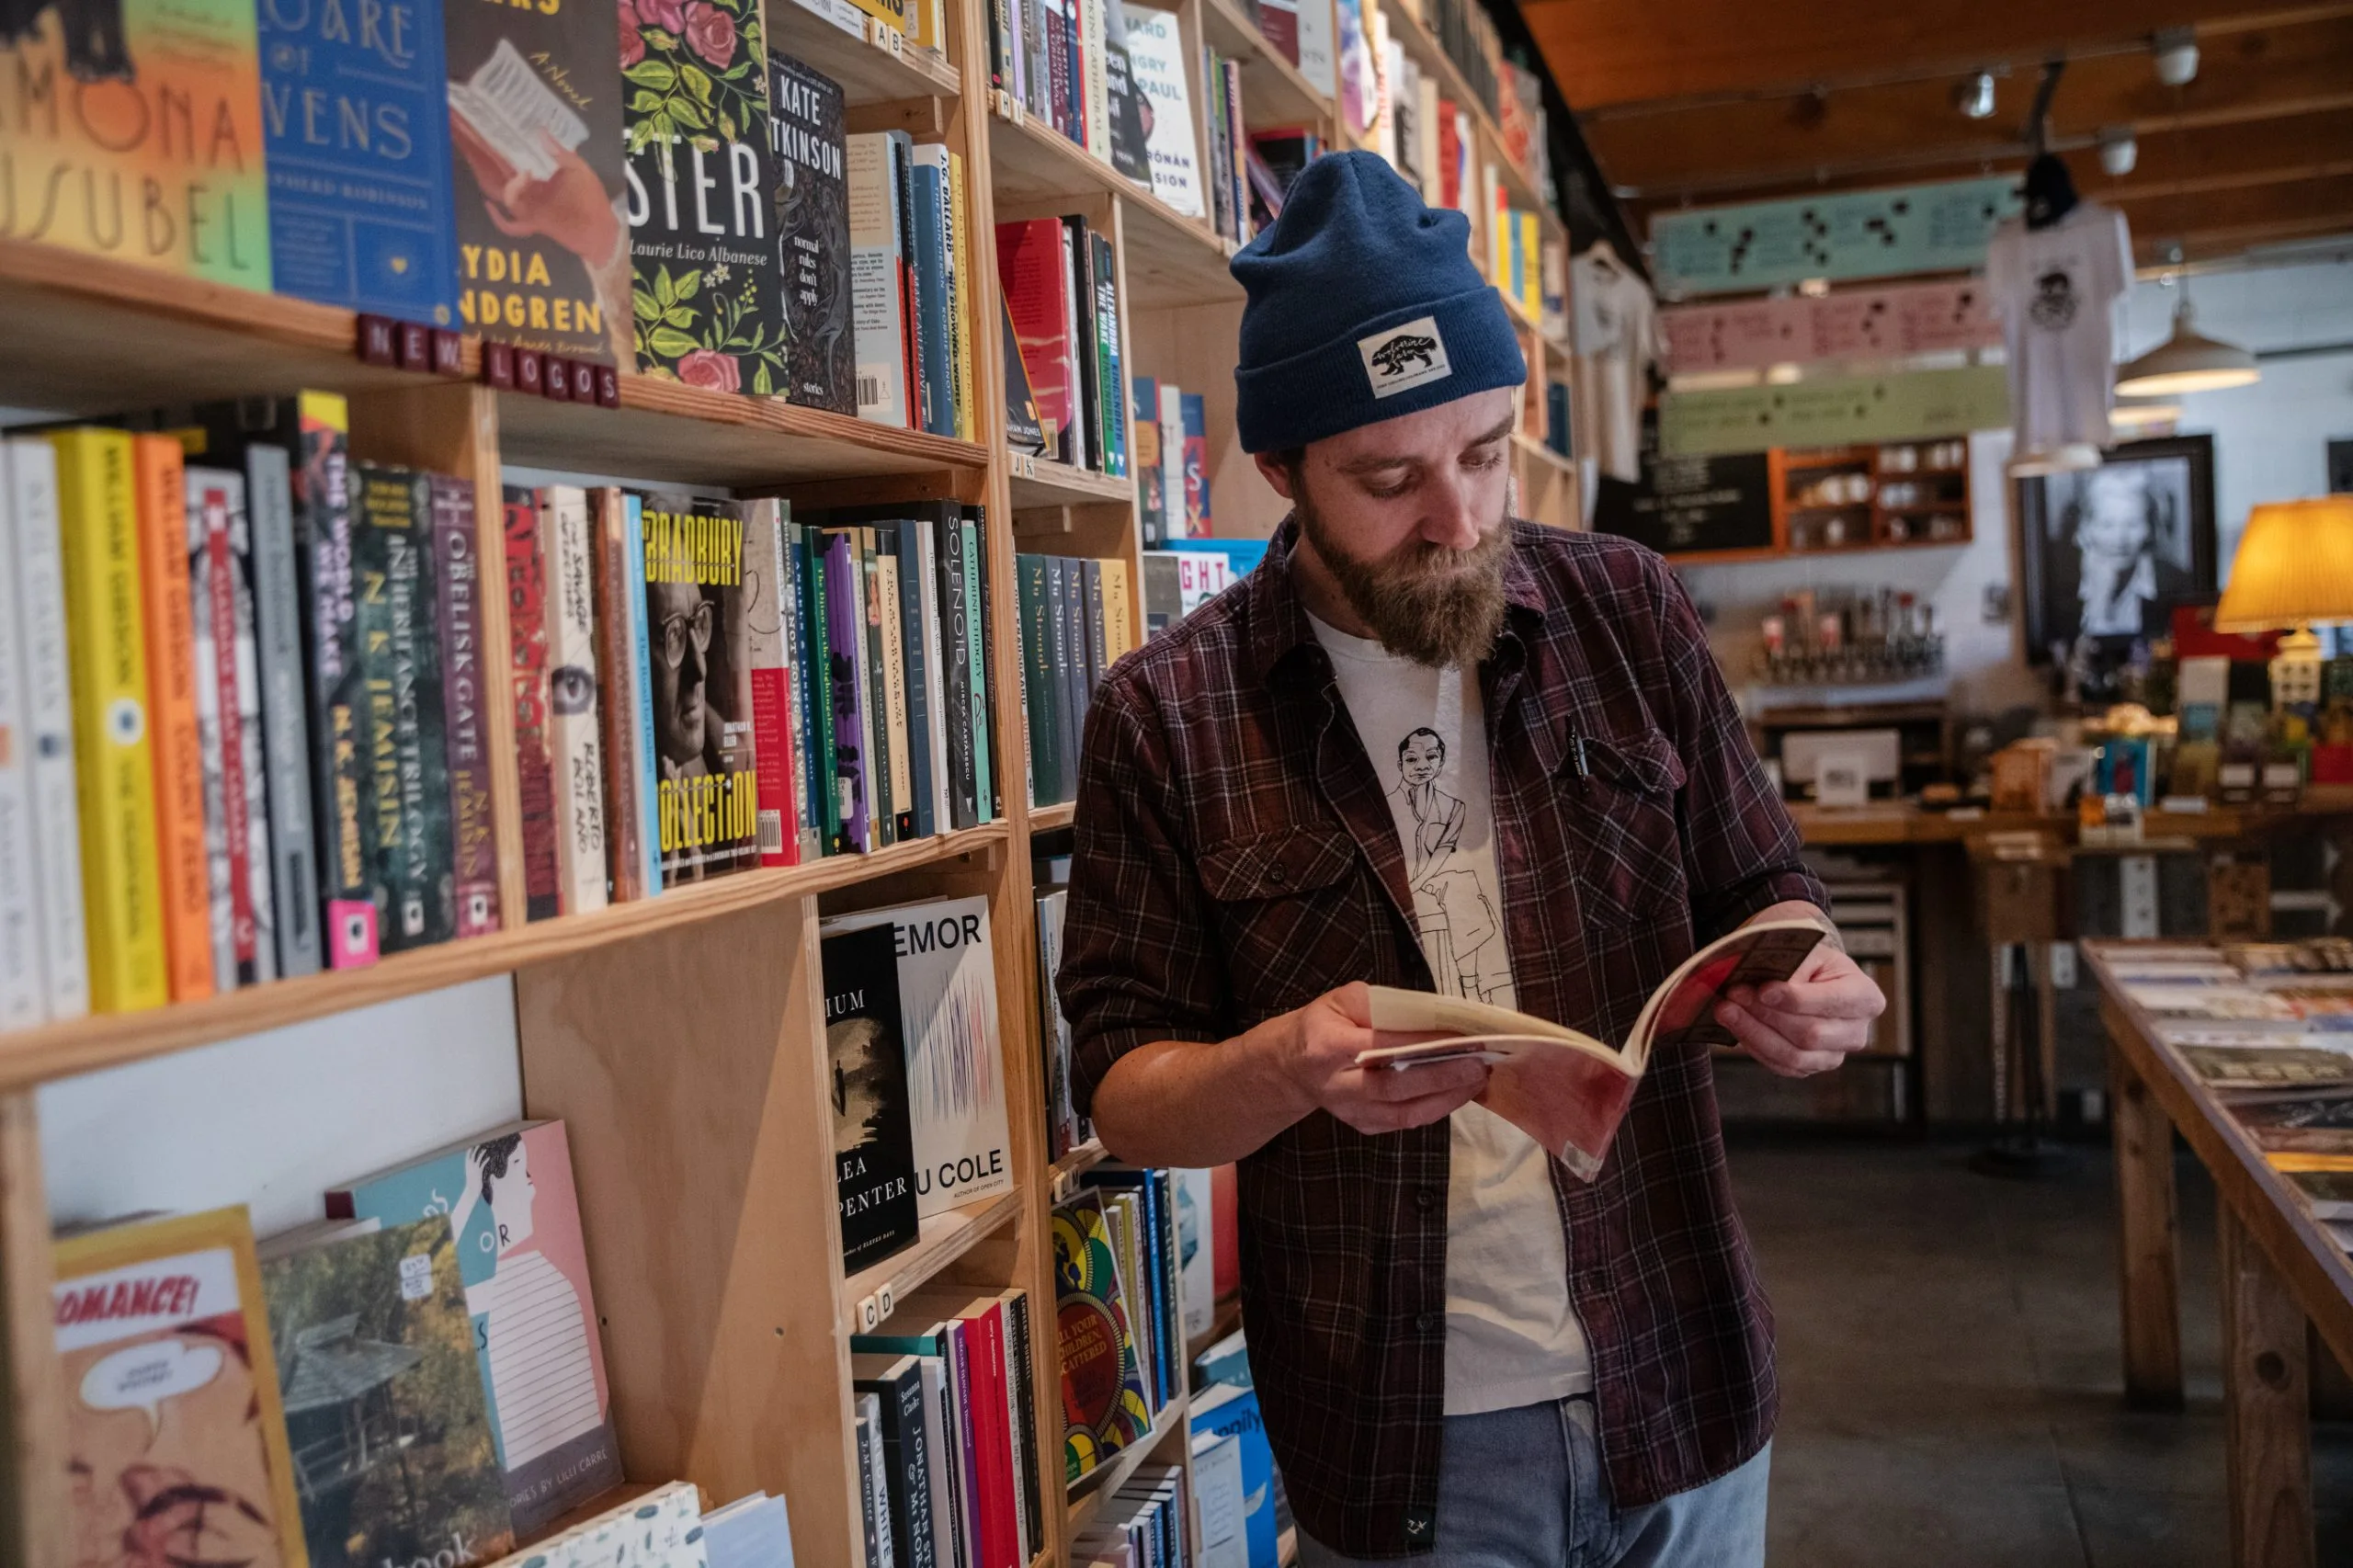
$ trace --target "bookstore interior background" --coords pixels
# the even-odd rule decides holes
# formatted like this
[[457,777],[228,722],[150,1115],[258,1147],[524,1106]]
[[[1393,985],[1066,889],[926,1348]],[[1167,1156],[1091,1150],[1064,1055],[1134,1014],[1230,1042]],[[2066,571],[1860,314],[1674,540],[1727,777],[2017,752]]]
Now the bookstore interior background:
[[1509,454],[1518,516],[1631,536],[1667,555],[1888,1013],[1843,1070],[1794,1081],[1719,1049],[1716,1090],[1782,1344],[1769,1558],[1777,1564],[2353,1562],[2353,6],[2151,0],[1967,7],[1666,0],[32,0],[0,16],[0,1564],[682,1568],[1274,1568],[1297,1553],[1240,1329],[1233,1172],[1130,1169],[1109,1159],[1070,1097],[1069,1032],[1053,1000],[1083,721],[1107,669],[1253,571],[1284,510],[1236,440],[1233,256],[1324,152],[1370,148],[1470,227],[1529,366]]

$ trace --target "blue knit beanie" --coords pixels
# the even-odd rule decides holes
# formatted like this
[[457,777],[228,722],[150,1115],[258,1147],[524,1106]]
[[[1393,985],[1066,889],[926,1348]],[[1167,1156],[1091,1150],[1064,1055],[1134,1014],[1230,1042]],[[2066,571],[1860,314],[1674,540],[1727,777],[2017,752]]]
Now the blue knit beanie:
[[1526,381],[1526,364],[1499,294],[1479,274],[1469,255],[1469,219],[1451,209],[1433,209],[1375,153],[1344,152],[1317,158],[1293,181],[1279,219],[1233,257],[1230,269],[1247,293],[1235,373],[1239,436],[1245,450],[1254,454],[1298,447],[1360,426]]

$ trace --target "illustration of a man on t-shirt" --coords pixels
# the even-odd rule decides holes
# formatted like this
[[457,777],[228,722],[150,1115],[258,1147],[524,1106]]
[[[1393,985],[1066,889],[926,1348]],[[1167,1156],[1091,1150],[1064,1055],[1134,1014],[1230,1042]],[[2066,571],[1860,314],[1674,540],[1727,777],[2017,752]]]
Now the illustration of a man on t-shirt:
[[1443,994],[1509,1004],[1509,981],[1506,973],[1491,983],[1482,975],[1482,953],[1492,954],[1500,963],[1500,928],[1489,893],[1475,871],[1453,865],[1468,818],[1464,801],[1438,787],[1447,755],[1444,740],[1433,728],[1420,727],[1409,733],[1398,745],[1399,783],[1392,792],[1404,801],[1414,828],[1407,844],[1409,882],[1415,896],[1415,918],[1426,952],[1431,955],[1434,981]]

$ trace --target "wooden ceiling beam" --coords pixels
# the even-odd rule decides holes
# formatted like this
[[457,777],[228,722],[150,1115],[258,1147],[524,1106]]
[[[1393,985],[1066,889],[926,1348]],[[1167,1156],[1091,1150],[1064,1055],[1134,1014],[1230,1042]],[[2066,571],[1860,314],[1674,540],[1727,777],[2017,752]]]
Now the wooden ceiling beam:
[[2147,37],[2159,28],[2342,12],[2342,6],[2284,6],[2280,0],[1819,0],[1762,18],[1749,0],[1522,0],[1522,12],[1567,101],[1580,112],[1640,102],[1774,90],[1802,92],[1812,84],[1887,75],[1897,65],[1914,63],[1960,72],[1999,62],[2035,60]]
[[[1588,121],[1585,133],[1609,180],[1657,202],[1688,194],[1702,203],[1741,199],[1768,189],[1813,184],[1820,170],[1836,185],[1953,177],[2024,157],[2018,135],[2033,90],[2031,72],[1997,80],[1997,112],[1992,119],[1973,123],[1956,113],[1948,80],[1910,82],[1813,97],[1765,98]],[[2157,85],[2144,55],[2092,57],[2072,63],[2053,100],[2052,131],[2061,146],[2086,142],[2105,126],[2132,126],[2144,141],[2167,131],[2229,126],[2353,106],[2353,12],[2345,16],[2273,27],[2242,28],[2206,38],[2200,76],[2182,90]]]
[[2131,223],[2136,252],[2145,263],[2163,261],[2171,244],[2199,242],[2211,254],[2217,242],[2232,242],[2240,249],[2255,244],[2311,235],[2353,232],[2353,174],[2336,174],[2315,178],[2277,182],[2226,190],[2140,199],[2125,197],[2113,199]]

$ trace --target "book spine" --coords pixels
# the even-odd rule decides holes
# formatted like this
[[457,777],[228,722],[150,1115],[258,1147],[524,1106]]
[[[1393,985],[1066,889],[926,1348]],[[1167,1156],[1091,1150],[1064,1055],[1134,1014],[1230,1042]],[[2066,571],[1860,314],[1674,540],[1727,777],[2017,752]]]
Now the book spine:
[[821,858],[829,853],[831,841],[825,815],[826,801],[831,798],[830,760],[824,738],[829,717],[829,691],[822,658],[823,594],[816,588],[808,528],[793,522],[783,530],[788,564],[792,574],[792,608],[796,654],[794,695],[799,730],[802,858]]
[[136,506],[131,437],[119,432],[84,429],[53,435],[68,635],[74,680],[74,733],[91,1004],[99,1012],[124,1012],[162,1005],[168,997],[154,824],[153,762],[146,712],[148,682],[138,576]]
[[540,526],[548,572],[548,653],[551,689],[551,764],[554,785],[560,907],[566,914],[586,913],[607,906],[606,814],[598,729],[594,553],[585,493],[572,486],[553,486],[540,493]]
[[976,1424],[982,1433],[983,1534],[990,1568],[1027,1568],[1018,1550],[1018,1530],[1014,1516],[1017,1504],[1006,1399],[1002,1312],[995,1305],[966,1322],[974,1332],[970,1342],[974,1344]]
[[304,687],[300,574],[296,560],[293,455],[284,445],[256,443],[246,449],[252,591],[261,719],[269,881],[273,905],[277,974],[287,979],[317,972],[322,965],[318,870],[310,785],[311,744]]
[[1096,262],[1091,238],[1083,220],[1074,216],[1063,219],[1067,306],[1072,324],[1069,345],[1076,365],[1072,383],[1074,435],[1071,460],[1101,472],[1105,462],[1098,343],[1101,319],[1093,305],[1096,297],[1092,278]]
[[555,916],[560,907],[556,865],[556,823],[548,744],[550,726],[546,597],[539,508],[529,490],[507,486],[503,496],[509,633],[509,680],[514,719],[528,919],[536,921]]
[[608,897],[613,903],[635,902],[649,895],[644,878],[643,812],[640,794],[638,688],[642,677],[630,610],[643,596],[631,571],[631,525],[628,499],[620,489],[608,487],[588,493],[595,558],[596,639],[599,730],[603,765]]
[[[245,701],[240,673],[252,651],[251,600],[244,589],[244,560],[249,541],[244,476],[222,470],[189,468],[185,474],[188,560],[197,665],[197,692],[205,770],[215,990],[223,993],[266,979],[256,911],[267,896],[256,884],[267,877],[267,816],[257,825],[253,789],[261,786],[257,712],[254,747],[246,746]],[[258,859],[254,851],[256,826],[262,838]]]
[[1029,741],[1036,805],[1054,804],[1064,799],[1065,783],[1060,772],[1058,708],[1051,692],[1054,676],[1047,560],[1043,556],[1017,556],[1025,700],[1031,727]]
[[994,748],[999,731],[999,690],[995,628],[995,571],[988,541],[984,509],[972,507],[977,583],[978,581],[983,674],[982,702],[987,754],[991,768],[988,795],[992,820],[1003,821],[1006,815],[1004,758]]
[[[46,987],[42,970],[39,835],[33,821],[28,652],[19,632],[27,619],[20,589],[17,520],[8,474],[10,460],[6,446],[0,446],[0,1031],[29,1028],[47,1019]],[[151,531],[144,498],[152,493],[143,466],[141,474],[142,552]],[[197,881],[202,885],[199,779]],[[157,787],[159,801],[168,780],[159,760]],[[170,892],[171,866],[165,866],[167,896]],[[165,683],[159,675],[154,685],[160,697]],[[209,985],[209,952],[202,975]],[[175,956],[167,936],[167,963]]]
[[451,831],[455,935],[460,938],[488,934],[499,928],[498,871],[487,740],[483,713],[484,696],[481,639],[481,576],[472,483],[438,473],[430,478],[433,535],[431,555],[436,569]]
[[884,1522],[877,1490],[878,1477],[871,1452],[870,1417],[861,1408],[854,1421],[854,1438],[857,1450],[865,1568],[890,1568],[882,1555]]
[[958,530],[967,619],[969,703],[972,714],[972,747],[976,821],[983,824],[997,820],[991,748],[992,723],[987,705],[987,673],[989,630],[980,562],[979,532],[971,520],[962,520]]
[[1068,115],[1072,73],[1063,0],[1043,0],[1045,14],[1042,22],[1047,66],[1045,104],[1047,115],[1054,130],[1069,140],[1076,141]]
[[868,793],[868,758],[863,748],[863,722],[860,699],[863,629],[858,615],[857,584],[858,573],[851,533],[837,529],[825,532],[824,559],[826,626],[830,672],[838,817],[837,853],[866,853],[870,847]]
[[955,1482],[955,1466],[951,1454],[954,1443],[946,1361],[940,1354],[920,1353],[917,1367],[925,1402],[928,1492],[931,1508],[931,1537],[933,1559],[939,1568],[964,1568],[966,1558],[961,1544],[961,1494]]
[[912,166],[914,256],[919,380],[924,429],[932,434],[951,437],[957,435],[949,326],[949,283],[945,218],[948,178],[945,148],[926,144],[915,149]]
[[806,592],[802,608],[812,652],[811,710],[813,714],[813,778],[817,789],[813,804],[812,828],[820,831],[821,854],[843,853],[842,783],[834,715],[835,669],[831,644],[832,590],[827,583],[826,537],[815,528],[801,529]]
[[305,620],[309,732],[314,741],[311,753],[314,862],[320,883],[324,960],[333,969],[362,967],[375,962],[381,949],[372,887],[370,825],[364,805],[364,696],[358,674],[358,597],[354,574],[354,507],[345,401],[330,394],[303,393],[299,400],[301,504],[296,519],[296,549]]
[[883,642],[881,601],[873,528],[856,528],[858,616],[862,636],[858,671],[870,824],[872,835],[870,848],[885,847],[896,842],[896,824],[892,801],[892,732]]
[[1060,642],[1056,654],[1060,683],[1063,778],[1075,784],[1077,756],[1083,746],[1084,724],[1087,705],[1084,626],[1082,607],[1083,568],[1075,558],[1056,562],[1058,576],[1055,594]]
[[40,914],[40,961],[47,1018],[65,1022],[88,1013],[91,998],[82,863],[79,793],[69,651],[71,645],[59,504],[56,449],[47,439],[8,441],[5,447],[17,597],[14,604],[27,681],[28,777]]
[[1107,558],[1099,562],[1106,647],[1105,665],[1107,672],[1123,655],[1138,645],[1134,631],[1134,614],[1128,562],[1117,558]]
[[904,323],[902,337],[904,350],[904,383],[908,392],[908,429],[930,430],[929,412],[934,392],[927,385],[926,369],[931,345],[925,338],[926,324],[921,307],[918,212],[912,141],[904,132],[889,133],[890,155],[893,174],[892,195],[897,206],[899,244],[896,301]]
[[793,711],[790,644],[793,620],[778,500],[761,499],[747,504],[745,560],[754,580],[745,589],[767,602],[754,601],[750,614],[752,717],[757,768],[757,839],[761,867],[783,867],[798,863],[799,846],[794,809],[796,743]]
[[945,654],[937,531],[927,520],[915,519],[904,530],[915,550],[919,640],[924,658],[929,784],[926,809],[930,833],[947,832],[952,823],[953,772],[947,737],[947,717],[949,707],[949,666]]
[[1026,1563],[1043,1546],[1043,1521],[1034,1418],[1035,1392],[1028,1294],[1017,1289],[1006,1291],[1001,1297],[1006,1337],[1011,1419],[1016,1445],[1016,1473],[1020,1492],[1021,1517],[1024,1524],[1023,1560]]
[[949,278],[948,308],[956,408],[955,435],[970,442],[977,438],[974,381],[972,358],[972,326],[969,317],[974,278],[969,261],[969,225],[961,218],[968,211],[963,159],[950,150],[946,158],[947,176],[942,194],[942,221],[947,235],[946,256]]
[[1120,349],[1120,318],[1114,256],[1108,236],[1090,231],[1088,236],[1094,251],[1094,301],[1097,323],[1097,383],[1100,417],[1105,434],[1106,472],[1116,477],[1126,477],[1129,472],[1125,414],[1128,401],[1120,394],[1127,382],[1123,375]]
[[631,630],[629,666],[635,692],[640,863],[639,877],[646,897],[660,894],[665,883],[662,859],[658,756],[654,733],[650,655],[651,632],[645,587],[647,574],[643,517],[644,498],[634,492],[625,494],[629,579],[631,585],[628,609]]
[[928,644],[924,609],[926,579],[921,542],[926,531],[920,522],[905,521],[895,525],[901,643],[905,665],[911,801],[910,820],[903,825],[902,838],[930,836],[939,830],[934,803],[938,752],[933,734],[937,703],[931,687],[937,673],[936,651]]
[[913,720],[904,614],[904,595],[897,528],[888,524],[875,527],[877,599],[872,608],[881,631],[883,683],[889,718],[889,777],[894,838],[903,842],[916,836],[913,744],[916,733]]
[[960,1319],[949,1324],[949,1372],[958,1415],[957,1456],[961,1491],[961,1519],[966,1559],[972,1568],[987,1568],[989,1557],[983,1518],[984,1432],[976,1394],[974,1359],[977,1348],[977,1330],[970,1321]]
[[429,480],[423,473],[363,466],[356,544],[361,600],[361,665],[367,700],[370,784],[368,805],[374,816],[381,942],[387,952],[445,942],[454,934],[453,857],[437,614],[429,536],[431,503]]
[[1110,156],[1109,117],[1108,88],[1108,50],[1105,0],[1079,0],[1084,37],[1084,51],[1086,146],[1092,154],[1107,163]]
[[950,785],[950,825],[961,830],[977,825],[971,676],[971,616],[962,565],[961,521],[950,507],[933,520],[945,677],[941,685],[946,700],[943,717]]
[[875,132],[847,137],[847,179],[851,254],[850,291],[856,354],[857,411],[860,417],[902,428],[915,428],[910,418],[911,391],[904,378],[905,357],[902,285],[904,238],[900,226],[892,146],[888,133]]
[[1085,653],[1087,695],[1090,705],[1107,666],[1107,641],[1101,563],[1093,558],[1078,562],[1081,574],[1081,602],[1086,631]]
[[[199,1000],[215,994],[209,858],[206,838],[203,755],[198,718],[195,635],[188,573],[185,462],[180,443],[168,436],[134,436],[142,618],[149,656],[149,700],[162,907],[170,998],[175,1002]],[[39,1001],[37,948],[26,953],[23,995]],[[28,799],[0,830],[30,825]],[[10,993],[10,973],[0,971],[0,1006]],[[13,972],[17,966],[6,952],[0,952],[0,967]],[[0,791],[6,788],[7,774],[0,771]],[[20,760],[15,777],[26,779]],[[26,844],[26,867],[34,850]]]

